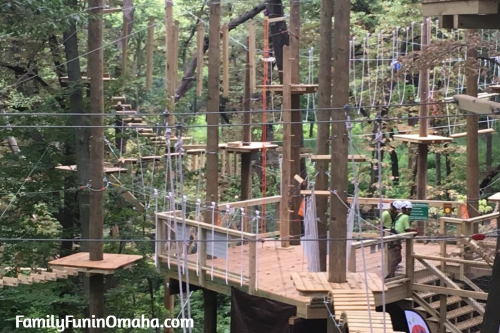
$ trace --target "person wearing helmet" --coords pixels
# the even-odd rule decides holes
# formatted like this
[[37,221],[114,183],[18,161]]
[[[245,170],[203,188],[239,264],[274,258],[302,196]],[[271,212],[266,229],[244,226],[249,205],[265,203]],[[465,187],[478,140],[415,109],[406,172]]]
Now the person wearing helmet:
[[386,229],[390,229],[397,218],[398,214],[400,214],[399,212],[400,206],[402,202],[400,201],[394,201],[390,204],[390,208],[382,213],[382,220],[383,228]]
[[[411,214],[412,206],[411,202],[407,201],[403,201],[400,206],[401,208],[401,213],[393,224],[391,230],[391,234],[401,234],[407,232],[416,231],[416,229],[411,229],[410,224],[409,215]],[[390,257],[389,262],[389,272],[386,279],[395,277],[395,273],[399,264],[401,263],[402,259],[402,245],[400,239],[389,244]]]

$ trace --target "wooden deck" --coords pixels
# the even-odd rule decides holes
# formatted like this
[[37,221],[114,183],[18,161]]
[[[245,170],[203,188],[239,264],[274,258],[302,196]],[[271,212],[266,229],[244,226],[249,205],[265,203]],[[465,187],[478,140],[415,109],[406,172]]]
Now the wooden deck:
[[[263,243],[257,243],[257,282],[255,295],[265,297],[297,306],[298,316],[305,318],[326,318],[327,310],[314,304],[314,297],[328,296],[328,292],[319,290],[308,294],[298,290],[291,275],[307,271],[307,259],[304,254],[302,246],[294,246],[287,248],[279,248],[279,242],[268,240]],[[206,259],[205,263],[206,279],[203,283],[205,288],[228,295],[232,286],[248,291],[249,275],[249,266],[247,258],[249,254],[249,244],[241,246],[235,246],[228,249],[228,263],[224,258]],[[362,282],[365,267],[370,279],[378,279],[379,283],[374,283],[375,287],[368,288],[374,293],[377,307],[380,302],[382,274],[381,251],[372,252],[373,248],[367,247],[364,251],[364,265],[361,250],[357,251],[356,273],[348,275],[348,280],[342,284],[331,284],[332,289],[353,290],[365,289]],[[402,279],[400,284],[392,282],[387,284],[386,301],[395,301],[407,297],[407,292],[411,292],[407,279]],[[179,278],[177,268],[177,258],[171,256],[170,265],[168,270],[166,256],[160,256],[160,270],[166,276],[175,279]],[[430,244],[416,243],[413,252],[425,255],[439,255],[439,244]],[[189,254],[188,258],[190,270],[190,283],[200,286],[200,278],[196,272],[197,254]],[[182,274],[184,281],[186,275]],[[403,259],[405,254],[403,249]]]

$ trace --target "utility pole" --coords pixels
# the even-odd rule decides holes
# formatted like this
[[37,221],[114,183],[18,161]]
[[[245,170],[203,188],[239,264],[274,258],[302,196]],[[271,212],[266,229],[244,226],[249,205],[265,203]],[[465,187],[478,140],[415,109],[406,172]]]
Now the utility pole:
[[[479,118],[477,114],[471,114],[469,113],[467,117],[467,151],[466,171],[467,177],[466,181],[467,189],[467,210],[470,218],[479,216],[479,171],[478,144],[478,135],[479,125],[478,127]],[[478,92],[478,88],[477,84],[478,76],[477,70],[472,68],[466,69],[467,73],[467,95],[477,97]],[[466,64],[469,66],[474,66],[477,61],[477,50],[472,47],[467,47],[467,59]],[[468,36],[472,36],[477,30],[468,30]],[[477,232],[477,230],[469,230],[472,232]]]
[[[88,68],[87,72],[90,77],[91,128],[90,155],[91,162],[90,167],[90,216],[89,235],[90,239],[97,239],[99,240],[103,238],[103,194],[104,142],[104,119],[103,115],[104,111],[103,78],[103,51],[102,47],[103,41],[103,0],[89,0],[88,5],[90,9],[90,13],[88,27]],[[103,275],[99,274],[90,275],[89,288],[89,294],[90,298],[89,309],[91,317],[100,318],[104,318],[104,280]],[[89,242],[89,255],[91,261],[99,261],[103,260],[103,241]],[[104,331],[104,328],[90,328],[89,332],[95,333]]]
[[[430,102],[429,97],[429,67],[426,66],[420,70],[419,76],[420,88],[419,130],[419,137],[427,137],[428,133],[428,103]],[[418,145],[417,172],[417,200],[426,200],[427,174],[428,146],[425,142]],[[422,50],[428,47],[430,43],[430,18],[424,18],[422,28]],[[419,235],[425,235],[425,221],[417,221],[417,229]]]
[[[290,198],[292,203],[290,215],[290,245],[300,245],[300,236],[302,233],[301,222],[302,218],[298,213],[301,203],[302,197],[300,194],[300,183],[298,187],[293,177],[297,174],[301,176],[301,161],[300,152],[303,139],[302,119],[302,115],[300,103],[300,95],[296,94],[291,94],[291,148],[290,162],[282,161],[290,164],[290,187],[283,190],[290,191]],[[291,84],[300,84],[299,66],[300,18],[300,0],[290,0],[290,16],[289,39],[291,59]]]
[[348,149],[348,139],[346,127],[346,113],[343,109],[349,100],[349,51],[350,29],[350,0],[334,0],[334,65],[332,94],[333,98],[331,146],[331,165],[335,167],[335,172],[331,172],[331,188],[336,194],[332,193],[330,200],[329,251],[329,261],[328,282],[344,283],[346,279],[346,248],[347,226],[347,196],[348,176],[347,171]]
[[[218,199],[218,175],[219,171],[218,164],[219,125],[219,116],[220,56],[220,0],[211,0],[210,5],[209,38],[208,61],[208,90],[207,113],[207,161],[206,204],[217,203]],[[217,329],[217,301],[216,292],[204,288],[204,333],[216,333]],[[215,214],[215,220],[212,219],[212,212],[207,210],[205,216],[205,222],[215,224],[218,218],[217,211]]]
[[[329,121],[331,116],[331,94],[332,90],[331,85],[332,45],[332,25],[333,5],[332,0],[322,0],[321,4],[320,19],[320,39],[321,41],[319,59],[318,88],[317,132],[316,151],[317,155],[328,155],[330,152],[329,145],[330,125]],[[318,232],[319,238],[326,238],[327,228],[327,218],[328,196],[316,196],[316,209],[318,220]],[[316,162],[315,171],[316,175],[315,182],[315,190],[328,190],[328,178],[329,162]],[[327,245],[326,241],[320,241],[319,245],[320,271],[326,271],[326,259]]]

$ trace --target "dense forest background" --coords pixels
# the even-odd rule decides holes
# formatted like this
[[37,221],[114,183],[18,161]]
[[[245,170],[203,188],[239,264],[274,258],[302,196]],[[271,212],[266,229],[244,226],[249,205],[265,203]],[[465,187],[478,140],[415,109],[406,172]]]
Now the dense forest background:
[[[78,112],[88,112],[89,102],[84,83],[66,84],[61,78],[71,73],[78,75],[86,70],[88,8],[84,0],[7,0],[0,5],[0,111],[14,115],[0,118],[0,124],[4,126],[0,132],[0,274],[14,277],[25,268],[45,268],[50,259],[77,251],[85,246],[77,240],[85,237],[81,203],[85,201],[85,181],[76,174],[54,170],[57,165],[72,165],[85,156],[87,129],[70,127],[82,124]],[[147,241],[154,238],[154,206],[153,189],[164,188],[165,170],[146,167],[141,173],[120,175],[120,186],[110,181],[105,198],[105,237],[120,239],[106,243],[105,252],[142,254],[145,258],[141,263],[107,278],[106,311],[118,318],[133,318],[142,315],[164,318],[163,296],[164,280],[156,271],[153,262],[154,244]],[[150,124],[161,124],[166,103],[165,82],[164,4],[163,0],[109,0],[110,7],[122,6],[128,10],[104,16],[104,47],[105,71],[118,80],[106,83],[105,96],[111,111],[111,96],[125,95],[134,108],[152,116],[147,118]],[[247,26],[237,20],[251,12],[256,23],[257,49],[263,49],[262,30],[263,12],[288,15],[289,3],[276,0],[260,3],[256,0],[233,1],[223,0],[222,5],[222,22],[237,22],[231,31],[230,58],[232,65],[229,97],[221,102],[221,142],[241,140],[241,127],[232,125],[241,123],[241,115],[232,111],[241,110]],[[16,314],[31,317],[75,315],[85,317],[86,297],[81,276],[58,281],[0,289],[0,332],[12,332]],[[183,135],[192,137],[194,142],[205,142],[205,115],[195,115],[206,111],[206,91],[198,98],[191,82],[193,53],[196,48],[196,27],[199,19],[208,22],[209,6],[203,0],[177,0],[175,4],[175,17],[179,22],[179,69],[183,78],[177,90],[178,98],[175,112]],[[353,37],[374,34],[422,21],[419,2],[411,0],[353,0],[351,17]],[[429,181],[429,198],[463,199],[465,183],[465,138],[447,146],[433,147],[428,158]],[[409,198],[414,192],[414,151],[403,144],[395,144],[385,147],[383,170],[384,196]],[[302,0],[301,5],[301,82],[317,82],[317,55],[320,47],[319,28],[320,0]],[[107,160],[113,163],[121,156],[154,155],[162,149],[141,138],[129,136],[125,152],[115,146],[118,139],[113,128],[114,118],[106,118]],[[488,179],[486,193],[498,191],[500,187],[492,181],[500,160],[500,141],[495,133],[489,138],[481,137],[479,153],[483,179]],[[154,17],[155,31],[154,76],[152,90],[145,90],[145,49],[149,17]],[[353,127],[354,145],[361,153],[374,156],[370,149],[373,124],[359,122]],[[202,170],[185,171],[184,192],[191,199],[203,197],[205,177]],[[316,132],[311,100],[304,95],[302,102],[304,119],[313,122],[304,125],[304,147],[314,149]],[[372,185],[377,181],[372,164],[368,163],[358,168],[361,196],[376,195],[378,189]],[[220,182],[220,202],[234,201],[240,193],[238,176],[231,176]],[[218,332],[229,332],[230,303],[227,297],[219,295]],[[123,14],[129,18],[128,68],[125,75],[121,75]],[[197,327],[193,332],[201,332],[203,325],[202,299],[200,291],[191,294],[193,318]],[[121,191],[132,189],[146,205],[146,212],[140,212],[122,198]],[[269,195],[279,193],[279,166],[277,162],[269,169]],[[269,126],[269,139],[280,143],[279,112],[273,112],[271,118],[276,124]],[[402,106],[385,110],[391,115],[417,113],[417,107]],[[259,167],[254,167],[255,196],[259,195]],[[392,150],[399,156],[399,173],[395,178]],[[255,141],[261,138],[261,126],[255,126],[252,134]],[[253,109],[261,109],[260,96],[254,96]],[[308,56],[310,47],[314,48],[312,66]],[[307,173],[314,174],[314,168],[308,162]],[[417,93],[409,89],[408,102]],[[277,96],[273,103],[278,111],[280,102]],[[252,120],[260,123],[261,116],[257,113]],[[271,36],[272,47],[280,40]],[[257,77],[262,78],[262,69],[258,68]],[[113,328],[113,332],[133,332]]]

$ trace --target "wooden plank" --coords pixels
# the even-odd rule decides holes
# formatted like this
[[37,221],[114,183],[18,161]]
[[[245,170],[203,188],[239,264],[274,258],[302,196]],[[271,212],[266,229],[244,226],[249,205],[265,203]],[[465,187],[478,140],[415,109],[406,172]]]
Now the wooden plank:
[[[311,155],[310,158],[312,162],[331,162],[331,155]],[[367,159],[365,155],[348,155],[348,162],[352,162],[353,158],[354,160],[354,162],[365,162]]]
[[478,261],[467,260],[463,259],[448,257],[440,257],[427,255],[423,255],[415,253],[413,256],[416,259],[423,259],[427,260],[444,262],[451,263],[456,263],[469,265],[473,267],[478,267],[491,268],[491,265],[486,262]]
[[17,287],[19,282],[20,281],[16,278],[4,277],[2,278],[3,282],[3,285],[6,286]]
[[154,17],[150,16],[148,20],[148,31],[146,51],[147,62],[146,69],[146,90],[148,91],[150,90],[152,86],[153,70],[153,61],[154,39]]
[[252,96],[255,92],[256,86],[256,65],[255,61],[256,51],[256,44],[255,29],[253,20],[250,20],[248,26],[248,44],[249,42],[248,49],[249,56],[250,84],[250,93]]
[[500,103],[486,100],[477,97],[465,95],[453,95],[454,99],[458,102],[458,105],[460,109],[474,113],[483,115],[487,115],[491,117],[498,118],[500,117]]
[[476,15],[481,14],[494,14],[498,13],[498,2],[494,1],[474,0],[469,0],[465,1],[461,0],[457,0],[453,1],[442,1],[430,3],[422,3],[422,16],[440,16],[444,15],[467,14],[472,14]]
[[222,27],[222,56],[223,76],[223,80],[222,78],[223,86],[223,95],[224,97],[228,97],[229,93],[229,34],[228,25],[226,22]]
[[450,288],[428,285],[424,284],[414,283],[411,290],[422,292],[432,292],[438,294],[449,295],[463,297],[467,297],[475,299],[482,300],[486,301],[488,294],[483,292],[463,290],[459,289]]
[[437,144],[442,143],[449,142],[453,140],[452,138],[440,136],[432,135],[428,135],[425,137],[421,137],[420,135],[416,134],[396,134],[398,135],[394,135],[394,139],[400,141],[411,143],[422,144]]
[[469,223],[477,223],[485,221],[490,221],[488,220],[499,218],[500,214],[499,212],[495,212],[493,213],[487,214],[467,219],[463,219],[448,217],[444,216],[439,218],[442,220],[449,223],[464,223],[462,222]]
[[281,196],[273,196],[271,197],[261,198],[257,198],[246,200],[228,203],[219,204],[218,208],[221,210],[226,210],[228,206],[232,207],[233,208],[244,208],[254,206],[260,206],[258,205],[277,203],[281,201]]
[[204,29],[205,31],[204,23],[200,20],[197,27],[197,64],[197,96],[200,97],[202,96],[203,86],[203,73],[204,43]]
[[[450,137],[455,139],[458,138],[462,138],[467,136],[467,132],[460,132],[462,133],[451,134]],[[478,134],[484,134],[493,133],[495,132],[494,129],[490,128],[488,129],[486,129],[478,130]]]
[[58,259],[50,261],[49,264],[53,269],[64,269],[60,267],[69,267],[81,269],[115,270],[123,267],[142,259],[143,257],[139,255],[118,254],[106,253],[103,254],[103,260],[97,261],[93,261],[89,260],[89,252],[81,252]]

